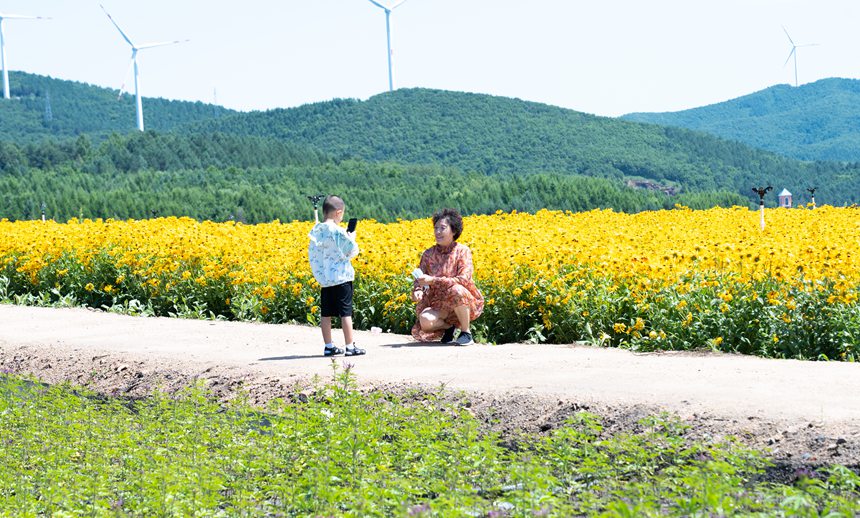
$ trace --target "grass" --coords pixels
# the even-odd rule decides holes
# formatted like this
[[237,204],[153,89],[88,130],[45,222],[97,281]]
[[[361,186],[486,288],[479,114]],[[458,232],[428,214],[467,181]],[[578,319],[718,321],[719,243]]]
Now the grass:
[[355,388],[351,365],[333,363],[332,379],[310,390],[256,409],[241,397],[223,407],[200,385],[171,395],[159,391],[143,401],[104,397],[70,385],[48,386],[32,379],[0,375],[0,515],[7,516],[724,516],[854,516],[860,513],[860,476],[843,466],[798,472],[791,484],[766,483],[761,475],[769,464],[765,456],[734,441],[704,442],[689,439],[686,427],[672,416],[654,416],[642,421],[638,432],[607,437],[597,416],[582,412],[549,435],[504,438],[486,431],[467,410],[447,401],[441,393],[427,397],[396,397],[389,394],[362,394]]

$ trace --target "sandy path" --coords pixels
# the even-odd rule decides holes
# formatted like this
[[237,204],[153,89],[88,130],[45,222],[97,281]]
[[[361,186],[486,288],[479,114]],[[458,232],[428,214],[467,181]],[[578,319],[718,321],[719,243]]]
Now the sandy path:
[[[623,350],[567,345],[504,344],[462,347],[415,344],[404,335],[357,333],[357,340],[369,351],[366,356],[349,359],[361,383],[384,383],[434,385],[445,384],[448,388],[502,395],[520,394],[615,407],[641,405],[673,411],[683,415],[702,413],[729,418],[779,420],[860,426],[860,364],[764,359],[731,355],[676,353],[638,354]],[[130,317],[82,309],[57,309],[0,305],[0,361],[25,352],[48,355],[93,358],[104,352],[143,362],[157,360],[176,369],[200,372],[210,367],[237,369],[255,376],[284,378],[331,374],[330,362],[322,357],[319,329],[303,326]]]

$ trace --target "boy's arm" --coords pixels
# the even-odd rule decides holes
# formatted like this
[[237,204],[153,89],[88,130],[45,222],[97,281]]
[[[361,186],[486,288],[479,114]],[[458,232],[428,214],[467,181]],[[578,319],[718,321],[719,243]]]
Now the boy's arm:
[[351,259],[355,257],[359,254],[359,247],[354,237],[350,237],[344,230],[342,230],[335,233],[335,241],[338,249],[346,259]]

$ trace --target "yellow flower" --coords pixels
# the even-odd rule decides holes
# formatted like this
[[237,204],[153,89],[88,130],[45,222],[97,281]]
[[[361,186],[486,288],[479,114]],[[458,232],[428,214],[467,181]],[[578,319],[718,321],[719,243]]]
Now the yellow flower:
[[84,289],[89,292],[95,291],[94,290],[95,288],[93,284],[91,283],[87,283]]
[[109,285],[105,285],[103,288],[103,291],[108,294],[112,293],[113,289],[114,289],[113,286]]
[[626,331],[627,327],[624,323],[614,323],[613,328],[614,332],[620,334],[620,333],[624,333]]

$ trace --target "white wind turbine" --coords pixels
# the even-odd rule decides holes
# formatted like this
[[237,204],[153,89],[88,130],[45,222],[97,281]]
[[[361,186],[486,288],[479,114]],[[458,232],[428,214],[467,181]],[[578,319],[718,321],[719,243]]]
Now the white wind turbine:
[[[166,42],[149,43],[137,46],[129,39],[107,11],[101,3],[100,5],[109,19],[132,49],[132,54],[129,66],[133,65],[135,89],[137,126],[140,131],[144,131],[144,127],[141,96],[139,86],[139,74],[137,58],[138,51],[151,48],[182,43],[190,40],[178,40]],[[121,96],[125,86],[124,82],[120,89],[119,95]]]
[[792,48],[784,64],[784,66],[794,57],[794,63],[795,85],[797,88],[798,84],[797,61],[797,48],[813,46],[817,46],[817,44],[808,44],[796,45],[790,36],[786,28],[783,25],[783,29],[791,44]]
[[389,91],[393,91],[392,55],[390,29],[390,14],[394,9],[406,1],[407,0],[397,0],[389,7],[386,6],[374,0],[368,0],[373,4],[385,11],[386,19],[387,44],[388,58]]
[[3,86],[3,95],[5,99],[9,99],[10,97],[8,74],[8,68],[6,62],[5,42],[3,24],[6,19],[50,19],[46,17],[34,16],[17,15],[0,13],[0,66],[2,66]]

